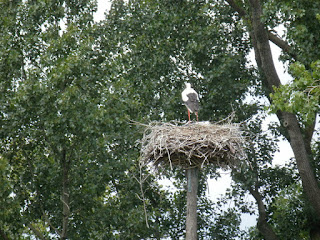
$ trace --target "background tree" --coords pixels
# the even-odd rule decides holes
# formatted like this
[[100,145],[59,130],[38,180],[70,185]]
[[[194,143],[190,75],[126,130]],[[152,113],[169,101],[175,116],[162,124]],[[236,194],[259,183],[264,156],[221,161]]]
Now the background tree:
[[[169,237],[176,240],[184,235],[184,176],[178,171],[163,169],[163,175],[172,178],[178,190],[173,193],[160,189],[155,177],[143,168],[143,176],[150,176],[144,181],[147,218],[151,229],[146,229],[139,182],[140,172],[138,164],[139,148],[136,142],[142,131],[138,126],[130,124],[130,120],[141,122],[179,120],[186,119],[185,109],[179,100],[184,81],[190,81],[201,96],[200,120],[216,121],[225,118],[233,111],[235,115],[234,121],[247,121],[250,131],[256,134],[252,139],[252,148],[248,147],[249,167],[242,166],[241,172],[234,172],[233,200],[250,191],[265,214],[260,214],[257,227],[266,239],[268,234],[261,230],[261,222],[280,239],[290,237],[283,229],[293,229],[303,238],[310,232],[317,232],[319,210],[318,202],[319,144],[316,138],[311,145],[318,108],[317,56],[318,13],[318,2],[294,1],[210,1],[113,1],[105,20],[97,23],[92,20],[96,5],[94,1],[11,1],[1,3],[0,72],[0,135],[1,139],[0,176],[4,183],[1,187],[1,201],[9,207],[1,212],[0,233],[3,238],[28,239],[31,235],[44,239],[68,238],[113,239],[153,238],[158,239]],[[207,176],[217,177],[215,169],[207,169],[201,177],[199,192],[199,239],[222,239],[247,238],[239,228],[239,213],[248,211],[243,201],[224,211],[221,205],[215,205],[205,197]],[[253,124],[264,109],[257,103],[246,103],[247,94],[270,98],[271,91],[281,126],[268,126],[273,135],[265,135],[261,130],[261,122]],[[275,42],[283,51],[283,59],[296,64],[291,67],[295,79],[291,85],[282,86],[274,68],[269,41]],[[289,140],[295,153],[295,163],[285,168],[274,168],[270,163],[275,149],[273,141],[280,134]],[[252,45],[255,50],[259,73],[249,66],[247,56]],[[287,217],[290,213],[288,206],[302,206],[294,214],[296,222],[305,222],[299,229]],[[271,30],[283,23],[288,31],[282,39]],[[283,98],[292,92],[297,94],[288,103]],[[308,114],[301,107],[309,101]],[[316,90],[308,92],[309,86]],[[295,169],[300,171],[296,177]]]
[[[312,38],[318,33],[313,32],[320,26],[315,11],[319,8],[318,3],[307,3],[300,1],[292,4],[287,1],[281,1],[274,5],[271,1],[262,1],[256,0],[243,3],[227,0],[230,5],[248,24],[247,26],[255,52],[256,60],[262,76],[262,81],[266,87],[267,98],[272,91],[276,88],[285,88],[282,85],[275,69],[270,48],[269,41],[272,41],[282,49],[284,56],[292,62],[297,60],[305,62],[308,65],[313,61],[318,59],[317,54],[307,54],[312,51],[310,47],[317,48],[316,40]],[[304,100],[303,93],[295,99],[296,92],[291,92],[290,101],[285,97],[289,96],[276,94],[276,103],[278,107],[277,115],[279,119],[284,131],[279,130],[291,144],[301,179],[303,188],[308,200],[317,216],[319,216],[319,194],[318,179],[315,173],[314,160],[316,156],[313,154],[311,141],[315,128],[315,116],[319,110],[314,102],[307,105],[308,113],[311,117],[308,122],[304,121],[301,117],[304,113],[302,108],[293,111],[289,109],[292,104],[296,107]],[[284,23],[288,30],[285,41],[272,33],[274,27]],[[308,222],[312,237],[314,230],[318,228],[319,220]],[[298,84],[298,80],[294,80],[293,86]],[[297,28],[305,29],[305,31],[297,31]],[[300,89],[301,92],[307,89]],[[278,106],[288,106],[285,108]]]
[[[117,61],[121,61],[126,68],[119,69],[114,83],[116,87],[120,78],[130,81],[126,94],[130,94],[128,98],[137,100],[137,104],[141,104],[138,114],[151,119],[174,119],[178,115],[180,119],[184,119],[185,112],[179,101],[182,87],[184,81],[192,81],[201,95],[204,103],[201,110],[202,119],[214,120],[225,118],[234,108],[240,113],[238,118],[243,119],[246,112],[254,110],[257,106],[246,106],[242,101],[249,82],[254,82],[254,78],[250,75],[251,69],[245,68],[246,62],[247,40],[236,21],[230,21],[233,13],[226,11],[225,6],[213,6],[203,3],[185,1],[172,3],[135,1],[127,3],[120,1],[115,1],[107,17],[106,22],[102,24],[104,36],[101,42],[101,49],[108,45],[110,39],[115,38],[120,46],[118,52],[113,53]],[[224,17],[228,22],[208,16],[208,11],[219,10],[232,14]],[[172,238],[176,239],[184,235],[180,219],[180,223],[170,230]],[[205,236],[215,236],[212,232],[218,229],[210,226]],[[235,48],[230,44],[238,38],[240,42]],[[230,42],[220,37],[227,32]],[[235,65],[240,72],[231,70]],[[233,83],[233,87],[224,84],[227,82]],[[184,201],[180,201],[180,207],[184,206]],[[178,215],[184,214],[183,207]],[[230,215],[226,214],[225,223]],[[214,222],[207,221],[206,226]],[[203,213],[199,221],[204,218]],[[209,40],[203,43],[203,39]],[[218,94],[222,92],[226,94]]]
[[[6,93],[1,106],[1,155],[9,165],[3,169],[13,169],[4,171],[12,188],[4,189],[3,196],[10,194],[15,204],[11,210],[15,216],[9,212],[2,218],[5,236],[17,239],[32,235],[42,239],[58,238],[63,239],[83,238],[98,239],[105,234],[112,236],[115,230],[110,226],[109,232],[105,233],[105,225],[118,227],[124,224],[124,220],[119,224],[112,217],[100,219],[101,213],[105,209],[106,189],[117,189],[118,179],[126,179],[126,172],[134,166],[137,153],[132,137],[136,134],[129,135],[132,127],[126,118],[131,112],[127,111],[128,103],[122,100],[121,92],[114,93],[109,81],[104,76],[111,63],[106,60],[107,66],[96,66],[102,57],[95,47],[95,43],[99,37],[99,31],[94,24],[92,15],[95,9],[95,3],[90,1],[75,2],[71,1],[28,1],[24,2],[17,1],[4,3],[2,9],[5,13],[2,18],[5,33],[1,39],[4,49],[1,64],[4,70],[1,77],[2,91]],[[131,194],[129,203],[125,207],[131,209],[137,202],[136,194]],[[140,232],[134,231],[135,236],[149,235],[141,227]],[[112,196],[116,192],[108,192]],[[128,212],[124,208],[120,211]]]

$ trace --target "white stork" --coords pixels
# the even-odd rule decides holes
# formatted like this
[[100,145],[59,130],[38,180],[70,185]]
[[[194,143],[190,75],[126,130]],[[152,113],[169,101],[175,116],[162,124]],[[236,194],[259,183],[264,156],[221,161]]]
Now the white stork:
[[183,91],[181,95],[182,95],[182,99],[188,110],[188,116],[189,122],[191,121],[190,118],[190,112],[192,113],[194,112],[196,116],[197,122],[198,120],[199,101],[198,93],[192,88],[190,83],[185,83],[186,87]]

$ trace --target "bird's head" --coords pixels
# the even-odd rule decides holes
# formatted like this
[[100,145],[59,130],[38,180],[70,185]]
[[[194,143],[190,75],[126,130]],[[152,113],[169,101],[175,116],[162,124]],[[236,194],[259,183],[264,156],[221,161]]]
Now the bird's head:
[[191,84],[187,82],[185,82],[186,89],[187,88],[191,88]]

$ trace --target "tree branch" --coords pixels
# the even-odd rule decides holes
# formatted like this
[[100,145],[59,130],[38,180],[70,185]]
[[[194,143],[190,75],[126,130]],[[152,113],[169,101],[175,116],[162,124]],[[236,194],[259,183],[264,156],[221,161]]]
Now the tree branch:
[[61,239],[67,239],[68,225],[69,224],[70,208],[69,203],[70,205],[70,198],[69,200],[70,194],[69,196],[70,191],[69,186],[69,176],[70,164],[70,160],[68,160],[66,154],[66,149],[62,151],[61,159],[62,179],[62,189],[61,198],[63,210],[62,223],[62,229],[61,236],[60,234]]
[[54,226],[51,222],[48,216],[46,215],[48,214],[43,213],[44,218],[47,223],[50,227],[51,228],[61,237],[61,234],[55,226],[54,228]]
[[33,226],[34,225],[30,223],[29,225],[28,223],[28,226],[33,232],[36,236],[42,240],[46,240],[45,236],[37,229]]
[[[318,215],[320,215],[320,191],[316,177],[310,163],[310,159],[308,153],[309,145],[306,145],[306,136],[303,136],[297,117],[292,113],[282,111],[278,111],[278,116],[281,123],[285,127],[289,137],[289,141],[293,151],[301,178],[304,191],[308,197],[308,199]],[[273,60],[267,32],[265,25],[261,20],[262,12],[262,8],[260,0],[249,0],[252,11],[252,26],[256,43],[257,41],[256,49],[261,59],[260,68],[264,75],[264,80],[267,84],[269,91],[273,91],[274,86],[279,87],[281,84],[278,74],[277,74]]]
[[246,17],[247,14],[246,13],[244,9],[237,5],[234,1],[235,0],[226,0],[226,3],[227,1],[229,5],[237,12],[238,12],[238,14],[242,17]]
[[273,230],[270,225],[267,221],[267,216],[266,209],[262,200],[262,196],[261,195],[257,189],[249,188],[249,191],[256,201],[258,206],[258,210],[259,214],[257,226],[262,235],[264,236],[266,240],[277,240],[278,238],[274,231]]
[[287,42],[276,35],[272,33],[272,30],[269,30],[268,33],[269,40],[279,47],[280,48],[285,52],[292,58],[295,60],[299,60],[298,59],[297,55],[293,53],[291,46]]
[[305,146],[306,144],[308,154],[310,155],[312,154],[311,143],[311,142],[315,128],[316,124],[316,114],[317,116],[316,112],[314,115],[314,118],[313,122],[306,126],[305,127],[304,132]]
[[285,52],[289,53],[290,55],[291,47],[286,41],[285,41],[279,37],[275,34],[272,33],[273,30],[269,30],[268,32],[268,36],[269,40],[279,47],[280,48]]
[[143,171],[142,167],[143,167],[141,162],[139,162],[139,166],[140,170],[139,174],[139,178],[138,180],[135,176],[134,178],[136,179],[140,186],[141,198],[138,194],[138,197],[143,203],[145,219],[145,221],[147,228],[149,228],[148,217],[147,213],[146,200],[143,188],[143,184],[149,176],[148,174],[146,177],[143,177]]
[[[297,58],[296,54],[292,53],[291,48],[291,46],[284,40],[279,37],[275,34],[272,33],[273,30],[269,30],[271,31],[268,31],[268,39],[285,52],[289,54],[293,59],[297,60]],[[238,12],[239,16],[245,19],[245,20],[249,20],[248,19],[246,11],[235,3],[234,0],[226,0],[231,7],[237,12]]]

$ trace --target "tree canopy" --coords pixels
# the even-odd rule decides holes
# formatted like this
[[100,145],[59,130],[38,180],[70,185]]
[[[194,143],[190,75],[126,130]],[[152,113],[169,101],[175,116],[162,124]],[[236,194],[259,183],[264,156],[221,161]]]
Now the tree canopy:
[[[200,121],[220,121],[233,113],[233,121],[241,122],[247,139],[245,147],[247,159],[239,168],[232,170],[233,181],[229,191],[217,202],[209,201],[206,192],[206,178],[220,176],[216,167],[202,169],[200,176],[198,200],[199,204],[198,239],[316,239],[320,235],[319,140],[317,133],[319,106],[319,55],[320,3],[316,1],[221,0],[215,1],[180,0],[176,1],[114,0],[103,21],[95,22],[93,17],[98,3],[93,0],[52,0],[0,1],[0,180],[0,237],[7,239],[183,239],[185,230],[185,177],[180,169],[162,169],[159,173],[139,164],[139,142],[144,130],[137,122],[186,120],[186,111],[179,98],[185,82],[191,82],[201,97]],[[269,42],[275,43],[282,51],[281,59],[287,66],[293,80],[287,84],[283,84],[276,71]],[[279,138],[289,142],[295,157],[284,166],[274,166],[272,162]],[[257,214],[257,226],[246,230],[240,228],[242,213]],[[162,187],[158,180],[163,177],[171,178],[176,191],[170,191]],[[263,127],[267,114],[275,114],[280,121]],[[251,64],[247,54],[254,49],[257,67]],[[253,197],[255,206],[250,205],[243,197],[249,194]],[[276,33],[279,26],[286,28],[283,33]]]

